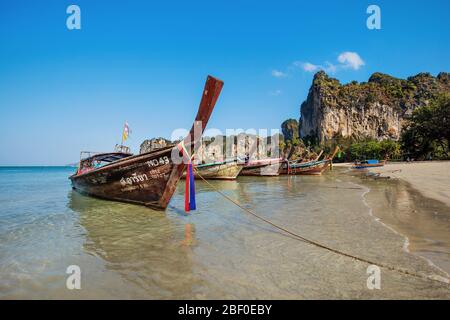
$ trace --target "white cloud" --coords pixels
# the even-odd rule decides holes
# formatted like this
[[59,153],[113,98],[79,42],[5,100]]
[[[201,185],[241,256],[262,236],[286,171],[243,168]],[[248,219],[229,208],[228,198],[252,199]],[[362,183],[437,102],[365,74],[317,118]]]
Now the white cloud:
[[287,73],[281,72],[283,71],[276,70],[272,70],[271,74],[273,74],[271,75],[277,78],[283,78],[287,76]]
[[334,65],[327,61],[326,60],[325,65],[326,66],[313,64],[309,62],[304,62],[295,61],[297,62],[293,62],[294,66],[300,67],[302,69],[307,72],[315,72],[319,70],[323,70],[330,73],[335,73],[337,70],[337,66]]
[[341,63],[343,68],[350,68],[356,70],[358,70],[360,67],[365,65],[364,61],[361,58],[356,52],[351,52],[347,51],[340,54],[337,59],[339,63]]
[[304,71],[310,72],[314,72],[318,70],[319,69],[321,69],[321,66],[315,65],[311,63],[307,62],[305,63],[304,63],[300,66],[302,67]]
[[[357,52],[346,51],[339,54],[336,59],[338,63],[333,63],[325,60],[322,64],[316,64],[309,62],[299,61],[295,61],[290,65],[286,69],[284,72],[276,69],[271,70],[271,75],[276,78],[284,78],[292,75],[292,74],[296,69],[300,69],[306,72],[312,73],[321,70],[333,75],[338,72],[345,70],[358,70],[366,64]],[[269,91],[269,95],[274,96],[278,96],[282,94],[282,90],[275,90],[273,91]]]
[[325,63],[326,66],[323,70],[325,71],[333,74],[337,72],[338,66],[335,65],[327,61]]
[[268,93],[272,96],[278,96],[282,94],[282,91],[278,89],[277,90],[271,91]]
[[329,73],[333,74],[339,71],[339,70],[348,69],[358,70],[360,67],[365,65],[365,63],[359,55],[355,52],[351,52],[347,51],[339,54],[337,58],[338,64],[334,64],[328,61],[325,61],[324,64],[314,64],[310,62],[306,62],[294,61],[293,65],[300,68],[306,72],[315,72],[319,70],[322,70]]

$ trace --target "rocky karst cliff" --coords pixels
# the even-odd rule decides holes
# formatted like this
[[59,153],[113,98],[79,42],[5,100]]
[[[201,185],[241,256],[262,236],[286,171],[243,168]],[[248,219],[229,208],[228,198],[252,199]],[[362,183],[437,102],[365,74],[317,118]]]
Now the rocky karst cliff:
[[299,136],[299,124],[297,120],[293,119],[289,119],[285,121],[284,121],[281,126],[283,136],[286,141],[290,141],[292,142],[298,140]]
[[158,137],[160,138],[155,138],[144,140],[140,146],[140,154],[141,154],[152,151],[157,149],[162,148],[175,143],[176,142],[172,143],[171,141],[164,138]]
[[340,136],[346,137],[361,138],[390,139],[399,140],[403,121],[416,107],[428,104],[434,97],[445,92],[450,92],[450,73],[440,73],[436,78],[428,73],[421,73],[405,80],[396,78],[385,74],[375,73],[371,76],[368,82],[359,83],[355,81],[344,85],[336,79],[329,77],[325,72],[321,71],[315,75],[306,100],[302,104],[300,109],[301,115],[299,122],[299,132],[301,137],[313,137],[321,142]]
[[[202,139],[202,144],[197,151],[196,156],[196,161],[207,163],[217,161],[221,161],[227,158],[233,158],[238,157],[243,159],[247,156],[256,159],[264,159],[271,155],[271,144],[273,137],[264,138],[256,135],[241,133],[237,135],[226,136],[204,137]],[[176,145],[179,141],[172,141],[162,138],[152,138],[144,141],[140,147],[140,154],[171,145]],[[274,145],[278,145],[278,139],[274,140]],[[278,156],[277,154],[272,156]]]

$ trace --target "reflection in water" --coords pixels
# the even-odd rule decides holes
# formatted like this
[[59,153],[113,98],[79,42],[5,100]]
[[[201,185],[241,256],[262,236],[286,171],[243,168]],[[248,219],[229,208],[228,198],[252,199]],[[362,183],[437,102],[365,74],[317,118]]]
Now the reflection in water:
[[83,247],[87,253],[97,256],[107,262],[106,267],[119,273],[124,279],[150,293],[157,292],[157,297],[163,298],[167,293],[168,297],[173,297],[172,292],[177,288],[176,297],[182,297],[188,292],[192,292],[195,286],[201,285],[201,279],[193,275],[192,268],[191,246],[194,245],[195,235],[195,226],[191,223],[185,224],[185,232],[183,233],[181,227],[183,223],[172,219],[163,212],[154,211],[144,207],[103,201],[83,196],[73,191],[70,196],[69,207],[80,214],[80,223],[86,230],[86,241]]
[[195,245],[195,225],[191,224],[192,223],[188,223],[186,224],[185,225],[185,237],[182,242],[183,245],[187,246],[191,246]]
[[[448,286],[405,276],[382,269],[382,290],[367,290],[367,265],[304,243],[282,234],[236,207],[200,180],[196,184],[198,209],[187,215],[184,211],[184,186],[180,184],[166,212],[154,211],[144,207],[90,198],[71,191],[66,169],[51,170],[43,169],[24,173],[4,173],[0,182],[0,200],[2,204],[0,231],[0,298],[89,298],[202,299],[271,299],[334,298],[450,298]],[[240,177],[237,181],[210,181],[218,188],[241,205],[284,227],[309,238],[354,255],[427,274],[443,274],[422,259],[403,250],[404,238],[375,220],[364,200],[372,207],[375,215],[385,214],[382,221],[404,229],[403,234],[411,234],[411,248],[433,253],[433,261],[441,261],[450,246],[447,217],[443,213],[445,208],[391,181],[375,182],[363,181],[373,190],[365,195],[366,190],[354,187],[361,182],[360,178],[342,174],[338,168],[321,176]],[[82,274],[81,290],[66,290],[66,267],[74,264],[80,266]],[[14,188],[4,182],[15,183]]]

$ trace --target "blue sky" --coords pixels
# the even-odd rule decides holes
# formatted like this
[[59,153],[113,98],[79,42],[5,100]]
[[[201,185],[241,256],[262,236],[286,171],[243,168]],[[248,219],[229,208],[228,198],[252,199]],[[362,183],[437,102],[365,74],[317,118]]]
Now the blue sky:
[[[352,80],[366,81],[373,72],[384,72],[399,77],[406,77],[424,71],[436,74],[441,71],[450,71],[450,50],[449,1],[163,1],[31,1],[1,1],[0,8],[0,142],[2,147],[0,165],[58,165],[77,161],[80,150],[109,151],[120,139],[123,124],[126,119],[134,133],[128,142],[135,153],[143,139],[158,136],[169,137],[173,129],[190,127],[197,108],[206,75],[211,74],[225,81],[224,89],[208,126],[224,131],[228,128],[278,128],[284,119],[299,117],[299,106],[306,97],[314,72],[308,71],[322,66],[344,83]],[[66,26],[66,9],[71,3],[81,7],[81,30],[68,30]],[[381,30],[369,30],[366,26],[366,7],[376,3],[381,9]],[[359,64],[349,52],[361,59]]]

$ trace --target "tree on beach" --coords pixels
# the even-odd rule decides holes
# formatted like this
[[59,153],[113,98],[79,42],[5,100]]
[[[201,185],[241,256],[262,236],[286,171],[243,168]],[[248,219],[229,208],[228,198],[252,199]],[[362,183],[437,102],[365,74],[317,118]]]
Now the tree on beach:
[[396,158],[401,155],[400,149],[400,145],[397,141],[389,140],[377,141],[372,139],[368,139],[368,140],[351,144],[349,148],[350,158],[349,160],[377,159],[392,158]]
[[397,158],[401,156],[401,147],[400,143],[397,142],[392,140],[384,140],[380,142],[381,156],[384,158]]
[[402,135],[402,149],[410,156],[417,159],[426,159],[431,156],[434,158],[449,158],[450,126],[450,95],[446,94],[440,96],[434,100],[427,106],[416,108],[408,121]]

